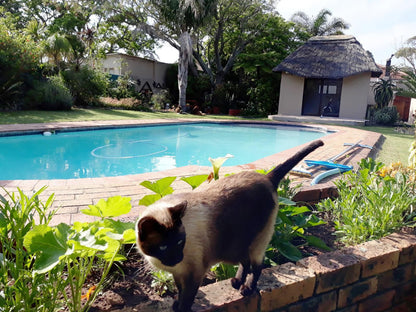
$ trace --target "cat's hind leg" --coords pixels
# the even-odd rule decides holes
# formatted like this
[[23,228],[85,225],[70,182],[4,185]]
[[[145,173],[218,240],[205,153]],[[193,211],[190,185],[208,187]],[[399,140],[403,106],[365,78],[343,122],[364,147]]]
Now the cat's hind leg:
[[247,276],[250,272],[250,265],[249,261],[242,261],[244,262],[240,263],[237,271],[235,277],[231,279],[231,281],[232,287],[238,290],[240,289],[241,285],[243,285],[245,283]]

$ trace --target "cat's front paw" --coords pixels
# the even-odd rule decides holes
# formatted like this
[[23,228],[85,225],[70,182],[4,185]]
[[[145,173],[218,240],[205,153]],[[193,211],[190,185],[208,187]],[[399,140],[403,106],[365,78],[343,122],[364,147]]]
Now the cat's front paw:
[[231,283],[232,287],[238,290],[239,290],[242,284],[242,283],[241,279],[236,278],[232,278],[231,281]]
[[184,309],[182,308],[181,310],[179,303],[179,301],[177,300],[175,300],[172,306],[173,311],[176,312],[190,312],[192,311],[191,308]]

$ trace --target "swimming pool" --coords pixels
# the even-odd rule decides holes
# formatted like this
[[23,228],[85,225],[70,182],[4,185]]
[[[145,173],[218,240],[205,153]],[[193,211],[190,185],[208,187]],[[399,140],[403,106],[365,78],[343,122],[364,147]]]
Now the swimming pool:
[[232,166],[249,163],[264,157],[283,151],[326,135],[326,132],[311,128],[239,123],[202,123],[187,123],[163,125],[81,131],[59,131],[49,137],[41,134],[19,135],[0,137],[0,180],[37,179],[68,179],[119,176],[158,171],[189,165],[211,166],[208,157],[215,158],[231,154],[235,157],[226,160],[225,166]]

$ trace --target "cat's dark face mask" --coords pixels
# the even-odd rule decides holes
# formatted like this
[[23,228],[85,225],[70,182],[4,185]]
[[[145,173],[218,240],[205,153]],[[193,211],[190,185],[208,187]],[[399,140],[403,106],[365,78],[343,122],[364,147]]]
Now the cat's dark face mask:
[[174,266],[182,261],[184,256],[183,251],[185,244],[186,240],[186,236],[184,232],[179,232],[172,235],[167,235],[167,239],[164,240],[159,246],[155,247],[152,251],[153,256],[157,258],[161,261],[163,265],[170,266]]
[[174,266],[183,260],[184,255],[183,252],[186,240],[186,233],[181,219],[186,207],[186,201],[168,209],[171,214],[172,222],[167,225],[162,224],[149,215],[139,220],[137,224],[138,243],[145,254],[157,258],[163,265],[170,266]]

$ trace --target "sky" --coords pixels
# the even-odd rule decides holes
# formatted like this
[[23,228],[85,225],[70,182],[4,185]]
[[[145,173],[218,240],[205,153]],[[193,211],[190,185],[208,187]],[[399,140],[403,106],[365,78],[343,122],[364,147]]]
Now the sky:
[[[276,2],[276,8],[279,13],[285,20],[289,20],[294,13],[301,11],[311,17],[316,16],[323,9],[329,10],[332,14],[331,18],[336,17],[341,18],[350,25],[349,29],[344,31],[345,34],[352,35],[360,42],[364,49],[369,50],[373,55],[376,62],[381,65],[385,64],[387,59],[401,47],[404,45],[406,40],[411,37],[416,36],[416,0],[306,0],[280,0]],[[157,52],[160,61],[168,63],[174,63],[178,58],[178,51],[172,48],[166,46]],[[392,62],[393,65],[401,65],[403,60],[393,57]]]

